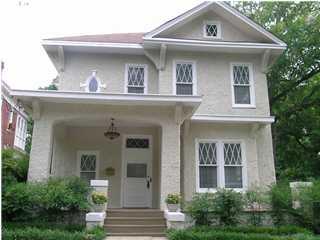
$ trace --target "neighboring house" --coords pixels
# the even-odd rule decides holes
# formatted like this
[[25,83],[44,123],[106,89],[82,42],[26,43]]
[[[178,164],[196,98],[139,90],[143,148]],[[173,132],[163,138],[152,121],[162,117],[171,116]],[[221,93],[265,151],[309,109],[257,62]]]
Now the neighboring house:
[[[268,186],[275,181],[275,174],[271,130],[271,123],[275,120],[270,114],[266,72],[271,63],[286,49],[286,44],[264,29],[223,2],[205,2],[147,33],[133,33],[67,37],[43,40],[43,46],[59,74],[59,91],[27,90],[12,90],[11,94],[21,101],[32,114],[34,121],[34,129],[28,180],[41,180],[52,176],[64,176],[77,175],[85,179],[109,179],[109,208],[129,207],[140,207],[165,208],[165,199],[168,193],[181,193],[184,200],[190,200],[195,192],[213,192],[218,188],[227,188],[242,191],[254,186]],[[111,123],[111,118],[115,118],[114,125],[117,129],[106,136],[113,137],[118,130],[121,136],[111,140],[104,135]]]
[[1,84],[1,98],[2,102],[1,104],[2,110],[1,129],[2,133],[1,144],[2,149],[7,148],[14,148],[21,151],[25,151],[25,147],[27,135],[27,123],[28,117],[26,113],[24,112],[23,108],[19,107],[15,101],[14,101],[10,95],[10,88],[6,83],[2,81]]

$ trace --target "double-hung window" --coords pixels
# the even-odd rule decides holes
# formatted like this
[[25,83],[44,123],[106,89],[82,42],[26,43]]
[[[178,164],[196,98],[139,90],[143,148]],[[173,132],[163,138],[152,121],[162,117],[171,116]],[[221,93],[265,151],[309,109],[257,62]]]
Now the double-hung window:
[[185,61],[174,61],[174,80],[175,78],[174,85],[174,94],[179,95],[195,95],[196,93],[196,73],[195,62]]
[[197,186],[198,192],[214,191],[218,188],[229,188],[237,190],[245,189],[245,178],[246,174],[244,166],[244,151],[242,143],[238,141],[220,140],[196,140],[197,174]]
[[236,107],[255,107],[255,105],[254,98],[255,100],[254,92],[253,77],[252,64],[246,63],[232,63],[231,65],[231,69],[232,91],[232,96],[233,106]]
[[126,72],[125,76],[126,80],[125,92],[128,93],[142,94],[147,93],[147,65],[135,64],[126,64]]

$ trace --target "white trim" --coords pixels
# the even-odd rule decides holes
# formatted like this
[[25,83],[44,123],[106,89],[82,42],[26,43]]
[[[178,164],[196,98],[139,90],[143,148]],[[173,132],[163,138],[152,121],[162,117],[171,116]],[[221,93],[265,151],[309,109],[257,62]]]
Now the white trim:
[[148,176],[151,176],[152,180],[150,187],[148,199],[148,207],[152,209],[153,185],[154,180],[153,177],[153,166],[152,168],[153,162],[153,139],[152,135],[144,134],[123,134],[122,140],[122,144],[121,171],[121,180],[120,203],[121,208],[125,207],[124,204],[125,186],[125,182],[124,180],[126,171],[125,166],[126,168],[126,161],[124,158],[124,152],[126,148],[126,139],[129,138],[148,138],[149,140],[149,148],[151,152],[152,159],[151,160],[148,164]]
[[274,122],[275,120],[276,119],[272,116],[251,116],[231,115],[220,115],[200,114],[196,114],[191,117],[192,122],[193,121],[198,122],[207,122],[236,123],[253,123],[270,124]]
[[95,47],[114,48],[123,48],[128,49],[126,48],[135,49],[143,49],[142,45],[140,44],[136,44],[130,43],[132,44],[126,43],[109,43],[93,42],[89,42],[73,41],[53,40],[42,40],[42,45],[45,46],[70,46],[79,47],[77,46],[86,47]]
[[96,155],[96,164],[95,179],[99,179],[99,175],[100,159],[100,151],[96,150],[78,150],[77,153],[77,170],[76,175],[80,177],[81,168],[80,170],[81,165],[80,160],[81,162],[81,155],[84,154],[89,154]]
[[[220,188],[225,188],[224,161],[224,152],[223,148],[225,143],[237,143],[241,145],[242,167],[242,188],[227,188],[237,191],[241,192],[246,190],[248,185],[247,181],[247,170],[246,147],[244,139],[223,139],[225,138],[219,139],[209,139],[195,138],[195,153],[196,175],[196,192],[200,193],[211,192],[216,192]],[[199,143],[216,143],[217,162],[216,167],[217,165],[217,188],[200,188],[199,175]]]
[[192,46],[201,47],[228,48],[235,48],[256,49],[278,49],[282,50],[286,49],[286,46],[284,46],[276,44],[260,43],[244,42],[224,42],[212,41],[196,40],[184,39],[164,38],[144,38],[145,42],[143,43],[160,43],[158,44],[164,43],[168,45]]
[[[172,72],[173,76],[173,91],[173,95],[178,96],[193,96],[197,95],[197,72],[196,68],[197,62],[194,60],[188,60],[178,59],[174,59],[173,62]],[[176,92],[176,65],[179,63],[192,64],[192,77],[193,75],[192,84],[192,95],[177,95]]]
[[173,106],[178,103],[182,103],[185,105],[195,106],[195,107],[199,106],[202,101],[202,97],[193,95],[178,95],[180,96],[173,95],[151,94],[137,95],[139,94],[126,94],[104,93],[90,93],[79,91],[61,91],[39,90],[11,90],[10,94],[15,97],[23,101],[32,102],[32,99],[37,98],[41,101],[47,102],[64,103],[87,103],[119,105],[142,105],[140,104],[149,105],[158,105]]
[[[232,100],[232,108],[256,108],[255,95],[255,84],[253,76],[253,65],[252,63],[242,62],[231,62],[230,65],[230,72]],[[250,104],[241,104],[235,103],[234,83],[233,67],[235,66],[247,66],[249,69],[249,84],[250,100]]]
[[[221,28],[222,30],[221,23],[220,21],[215,21],[207,20],[203,22],[203,37],[209,39],[222,39],[222,35]],[[208,36],[206,30],[206,25],[216,25],[217,27],[217,36]]]
[[[143,94],[147,94],[148,92],[148,65],[146,64],[128,63],[126,63],[125,66],[125,76],[124,93],[128,93],[128,68],[131,67],[143,67],[144,71],[144,84],[143,88],[144,90]],[[132,94],[141,94],[139,93],[129,93]],[[133,85],[132,87],[134,87]]]
[[275,36],[256,23],[225,3],[223,2],[216,1],[214,2],[205,2],[190,10],[184,13],[172,20],[156,28],[148,33],[144,36],[144,39],[149,39],[170,28],[177,24],[187,20],[190,17],[195,14],[196,14],[201,11],[204,10],[214,4],[218,5],[230,13],[237,17],[245,23],[271,40],[282,46],[287,46],[285,43]]

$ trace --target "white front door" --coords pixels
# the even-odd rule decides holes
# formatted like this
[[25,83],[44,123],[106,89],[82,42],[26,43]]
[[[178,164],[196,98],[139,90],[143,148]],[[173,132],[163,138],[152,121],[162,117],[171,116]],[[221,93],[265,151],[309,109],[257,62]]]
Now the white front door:
[[152,197],[152,140],[151,136],[136,136],[124,136],[123,159],[123,207],[140,208],[151,207]]

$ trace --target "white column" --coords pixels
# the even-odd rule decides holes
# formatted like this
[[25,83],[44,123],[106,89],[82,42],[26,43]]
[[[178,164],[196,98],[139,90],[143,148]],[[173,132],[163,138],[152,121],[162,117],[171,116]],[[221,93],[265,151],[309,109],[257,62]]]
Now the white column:
[[166,209],[165,199],[169,193],[180,193],[180,126],[173,122],[162,126],[162,132],[161,155],[161,175],[160,182],[161,180],[160,191],[160,209]]
[[28,181],[37,181],[47,179],[49,176],[50,163],[51,159],[52,144],[53,122],[42,118],[34,121],[33,135],[32,139],[32,143],[30,157],[28,177]]

